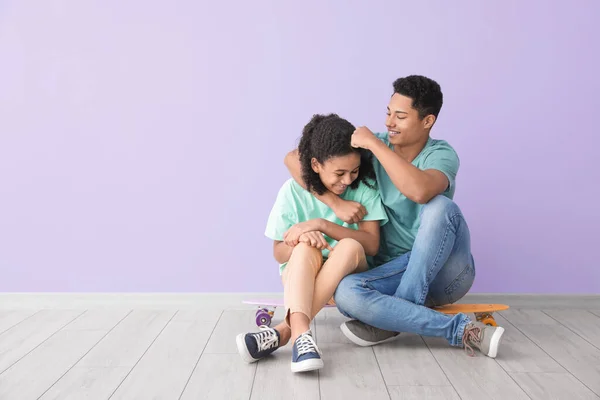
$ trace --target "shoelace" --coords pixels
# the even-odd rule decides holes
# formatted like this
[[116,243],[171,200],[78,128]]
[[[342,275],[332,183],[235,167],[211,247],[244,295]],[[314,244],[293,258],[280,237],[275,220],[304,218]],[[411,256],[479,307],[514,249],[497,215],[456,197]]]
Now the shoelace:
[[303,333],[299,338],[297,346],[298,348],[298,356],[308,353],[315,352],[321,356],[322,355],[310,333]]
[[473,325],[467,325],[463,334],[463,338],[462,339],[465,350],[471,358],[476,354],[472,347],[471,344],[474,346],[479,348],[481,344],[481,328]]
[[254,337],[257,343],[258,351],[263,351],[272,348],[278,344],[278,338],[276,332],[272,329],[262,324],[259,328],[261,332],[253,334]]

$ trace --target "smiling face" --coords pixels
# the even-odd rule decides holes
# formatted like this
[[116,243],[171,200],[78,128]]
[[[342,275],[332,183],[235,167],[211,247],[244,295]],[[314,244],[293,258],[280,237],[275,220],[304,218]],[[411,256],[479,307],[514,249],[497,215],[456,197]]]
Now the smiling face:
[[417,110],[413,106],[413,101],[410,97],[404,96],[398,93],[394,93],[387,108],[386,126],[388,130],[390,143],[395,146],[404,147],[409,147],[426,142],[431,128],[435,120],[435,116],[430,114],[421,119]]
[[343,194],[347,188],[357,179],[361,162],[360,154],[356,152],[351,153],[343,156],[337,156],[329,158],[322,164],[315,158],[312,159],[312,170],[317,173],[326,189],[338,195]]

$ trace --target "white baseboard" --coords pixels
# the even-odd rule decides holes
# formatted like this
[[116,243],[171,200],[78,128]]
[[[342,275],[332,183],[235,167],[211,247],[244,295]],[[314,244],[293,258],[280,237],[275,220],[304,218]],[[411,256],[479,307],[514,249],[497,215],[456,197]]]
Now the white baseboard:
[[[262,299],[269,298],[282,300],[283,296],[282,292],[276,293],[0,293],[0,309],[26,309],[59,308],[87,309],[102,308],[145,308],[178,309],[216,308],[221,309],[240,309],[252,307],[242,304],[243,299]],[[548,309],[559,308],[600,309],[600,295],[596,294],[583,295],[573,294],[527,294],[469,293],[458,303],[498,303],[507,304],[515,308],[529,308]]]

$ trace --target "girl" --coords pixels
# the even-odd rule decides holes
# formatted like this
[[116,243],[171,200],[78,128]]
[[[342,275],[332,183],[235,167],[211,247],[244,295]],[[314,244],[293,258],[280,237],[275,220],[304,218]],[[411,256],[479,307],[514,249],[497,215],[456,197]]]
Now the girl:
[[[351,137],[355,129],[352,124],[334,114],[326,115],[315,115],[304,128],[298,149],[302,166],[302,173],[306,188],[301,187],[293,178],[286,181],[280,190],[269,217],[265,234],[274,241],[274,257],[280,265],[279,269],[284,289],[285,320],[273,329],[262,325],[257,333],[239,334],[236,339],[238,351],[245,362],[255,362],[291,341],[293,345],[291,367],[292,372],[310,371],[324,367],[320,352],[316,344],[309,326],[312,319],[332,297],[338,284],[347,274],[368,270],[367,256],[375,256],[379,247],[379,227],[387,222],[387,216],[381,202],[379,192],[374,186],[374,172],[367,151],[351,147]],[[361,203],[367,209],[367,215],[357,224],[348,224],[339,219],[331,209],[317,199],[312,193],[324,194],[328,190],[344,199]]]

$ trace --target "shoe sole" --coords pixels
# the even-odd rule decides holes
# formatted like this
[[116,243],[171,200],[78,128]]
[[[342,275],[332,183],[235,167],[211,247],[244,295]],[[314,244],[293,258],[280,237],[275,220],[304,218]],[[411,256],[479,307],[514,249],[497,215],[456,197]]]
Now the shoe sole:
[[364,340],[357,336],[347,328],[346,324],[342,323],[340,326],[341,330],[348,339],[355,344],[363,347],[367,347],[376,345],[391,341],[397,338],[399,334],[383,340],[376,342],[369,342]]
[[489,351],[487,355],[492,358],[494,358],[497,356],[498,350],[499,347],[503,338],[503,335],[505,331],[503,327],[497,327],[490,341],[490,347]]
[[303,361],[294,363],[293,361],[291,364],[291,372],[305,372],[320,369],[324,366],[323,359],[308,359]]
[[245,334],[241,333],[243,334],[238,334],[236,337],[236,341],[238,352],[243,361],[247,363],[252,363],[258,361],[258,359],[254,359],[250,354],[246,346],[244,338],[245,338]]

